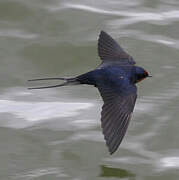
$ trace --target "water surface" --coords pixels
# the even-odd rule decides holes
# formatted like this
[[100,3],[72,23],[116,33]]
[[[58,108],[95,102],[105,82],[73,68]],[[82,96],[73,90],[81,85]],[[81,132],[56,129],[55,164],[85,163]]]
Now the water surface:
[[[27,1],[21,0],[0,0],[0,78],[1,82],[0,91],[0,180],[43,180],[48,179],[59,180],[96,180],[101,179],[158,180],[179,179],[179,147],[178,143],[179,131],[178,113],[179,93],[179,65],[178,61],[179,57],[179,25],[178,21],[179,15],[179,2],[175,0],[168,1],[164,0],[150,1],[145,0],[121,1],[113,0],[109,1],[105,0],[94,1],[80,0],[67,1],[59,0],[31,0]],[[100,60],[97,54],[97,40],[100,30],[104,30],[111,34],[134,58],[138,64],[144,67],[154,76],[139,84],[138,98],[134,114],[126,135],[119,149],[114,155],[110,156],[104,142],[100,126],[100,114],[102,101],[96,89],[88,86],[66,87],[54,89],[28,91],[27,79],[42,77],[59,77],[75,75],[91,70],[99,64]]]

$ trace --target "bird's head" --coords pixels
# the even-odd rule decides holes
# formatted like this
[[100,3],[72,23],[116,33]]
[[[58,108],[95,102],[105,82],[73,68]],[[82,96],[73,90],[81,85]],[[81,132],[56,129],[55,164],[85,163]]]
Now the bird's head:
[[134,83],[137,83],[148,77],[152,77],[153,76],[149,75],[149,73],[144,69],[140,67],[138,67],[136,66],[135,70],[135,74]]

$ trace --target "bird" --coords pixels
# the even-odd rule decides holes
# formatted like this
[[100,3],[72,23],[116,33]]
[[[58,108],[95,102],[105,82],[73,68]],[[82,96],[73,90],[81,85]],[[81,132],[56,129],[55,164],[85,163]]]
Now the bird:
[[132,56],[129,55],[109,34],[102,30],[99,35],[98,42],[98,54],[101,60],[101,62],[95,69],[83,74],[70,78],[48,78],[32,79],[28,81],[53,80],[63,80],[64,82],[60,84],[51,86],[33,87],[28,89],[38,89],[51,88],[72,85],[89,85],[93,86],[97,88],[104,102],[102,106],[101,117],[101,126],[104,137],[108,150],[111,155],[117,150],[121,143],[126,133],[133,112],[137,97],[137,88],[136,84],[141,81],[148,77],[152,77],[144,68],[137,66],[135,61]]

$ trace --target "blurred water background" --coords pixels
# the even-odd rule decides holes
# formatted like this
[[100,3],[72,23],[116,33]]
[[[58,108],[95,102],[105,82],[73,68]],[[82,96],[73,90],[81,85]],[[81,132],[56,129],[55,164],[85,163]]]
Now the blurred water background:
[[[178,109],[179,97],[179,0],[173,0],[119,0],[90,0],[0,0],[0,132],[0,180],[103,180],[107,179],[150,180],[177,180],[179,176],[179,113]],[[44,77],[61,77],[81,74],[96,67],[100,62],[97,52],[97,40],[100,30],[105,30],[110,34],[133,56],[137,63],[147,69],[154,76],[139,84],[138,98],[134,114],[126,135],[119,149],[114,155],[110,156],[104,142],[100,126],[100,114],[102,101],[96,89],[88,86],[64,87],[62,88],[30,91],[26,88],[36,84],[27,84],[28,79]],[[56,81],[42,85],[56,84]]]

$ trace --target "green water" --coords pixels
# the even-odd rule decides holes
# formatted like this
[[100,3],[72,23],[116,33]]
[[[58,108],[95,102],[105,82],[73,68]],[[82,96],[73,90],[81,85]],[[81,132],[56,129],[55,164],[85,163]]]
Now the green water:
[[[175,0],[168,1],[164,0],[137,0],[129,1],[107,0],[91,1],[71,0],[67,1],[57,0],[0,0],[0,132],[0,180],[105,180],[109,179],[148,180],[179,180],[179,145],[178,141],[179,133],[179,113],[178,109],[179,99],[179,23],[179,2]],[[28,91],[26,87],[36,85],[27,83],[28,79],[44,77],[59,77],[77,75],[95,68],[100,62],[97,52],[97,41],[100,30],[104,30],[111,34],[134,58],[138,65],[142,66],[152,74],[153,78],[147,79],[138,85],[138,99],[132,119],[126,135],[119,149],[114,155],[110,156],[104,142],[100,126],[100,114],[102,101],[96,89],[88,86],[65,87],[54,89]],[[55,84],[59,82],[49,82],[42,85]]]

